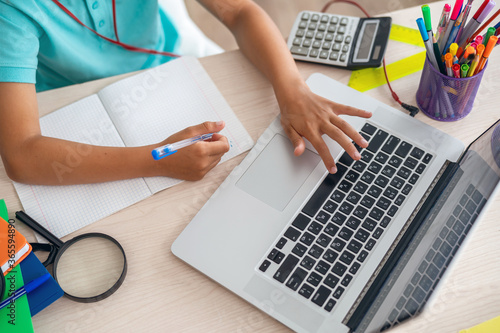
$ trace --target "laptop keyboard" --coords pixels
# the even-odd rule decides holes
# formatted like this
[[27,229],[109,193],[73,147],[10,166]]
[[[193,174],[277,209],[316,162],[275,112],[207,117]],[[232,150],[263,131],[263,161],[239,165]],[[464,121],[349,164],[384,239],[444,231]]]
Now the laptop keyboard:
[[433,156],[425,151],[366,122],[360,133],[370,144],[366,149],[356,146],[362,156],[361,160],[355,161],[345,152],[337,164],[338,173],[327,176],[304,206],[299,214],[292,220],[269,253],[259,266],[259,270],[272,276],[271,277],[330,313],[364,263],[372,250],[420,178]]
[[480,192],[471,183],[454,209],[452,214],[437,236],[432,246],[420,263],[418,271],[414,273],[411,280],[406,286],[402,295],[398,301],[395,307],[391,312],[386,323],[381,330],[385,330],[403,321],[419,312],[438,283],[452,260],[485,204],[486,200]]

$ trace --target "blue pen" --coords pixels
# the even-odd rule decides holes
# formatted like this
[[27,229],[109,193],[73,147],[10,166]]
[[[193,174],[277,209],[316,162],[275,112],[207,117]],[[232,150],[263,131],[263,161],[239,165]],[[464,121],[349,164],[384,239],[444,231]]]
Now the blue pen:
[[45,274],[33,280],[27,284],[15,291],[14,294],[7,298],[3,301],[0,304],[0,309],[2,309],[15,300],[28,293],[37,288],[50,278],[50,274],[48,273]]
[[170,144],[167,144],[161,147],[156,148],[152,151],[152,155],[155,160],[158,160],[170,155],[174,154],[177,150],[191,145],[197,142],[211,139],[214,133],[208,133],[210,134],[205,134],[194,137]]
[[434,55],[433,45],[431,40],[429,38],[425,25],[424,21],[422,18],[418,18],[417,21],[416,21],[427,51],[427,56],[433,67],[437,70],[439,70],[439,66],[437,62],[436,58]]

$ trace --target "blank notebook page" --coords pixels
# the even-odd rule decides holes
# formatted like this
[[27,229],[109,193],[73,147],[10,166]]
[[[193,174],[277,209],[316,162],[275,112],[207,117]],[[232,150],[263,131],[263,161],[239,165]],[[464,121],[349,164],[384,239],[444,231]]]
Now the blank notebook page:
[[[220,133],[227,137],[231,144],[230,151],[221,158],[223,162],[251,148],[254,143],[246,131],[197,59],[193,57],[182,57],[160,66],[126,79],[117,82],[101,90],[99,95],[126,146],[140,146],[158,143],[164,140],[171,135],[187,127],[207,121],[225,120],[226,128]],[[152,194],[181,182],[176,179],[164,177],[145,178]]]
[[[14,182],[15,187],[21,200],[25,212],[59,238],[103,218],[151,195],[149,190],[143,178],[128,180],[86,185],[52,186],[27,185]],[[40,122],[42,135],[84,143],[106,146],[125,146],[118,134],[97,95],[93,95],[41,118]],[[77,149],[73,151],[67,151],[65,163],[52,163],[52,171],[62,179],[81,163],[88,151]]]

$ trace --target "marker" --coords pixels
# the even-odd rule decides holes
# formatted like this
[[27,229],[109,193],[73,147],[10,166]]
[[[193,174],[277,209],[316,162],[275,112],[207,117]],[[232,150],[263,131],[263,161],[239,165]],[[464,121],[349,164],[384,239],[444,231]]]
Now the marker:
[[437,31],[435,35],[438,44],[439,44],[442,38],[444,30],[445,29],[450,16],[451,8],[450,4],[445,4],[442,13],[441,17],[438,24]]
[[475,53],[475,49],[471,46],[469,46],[466,50],[462,59],[460,59],[459,64],[461,65],[467,62],[470,55]]
[[498,41],[498,37],[496,36],[491,36],[486,47],[480,60],[475,73],[478,73],[483,70],[486,63],[494,47]]
[[439,70],[439,67],[435,56],[433,56],[434,50],[433,52],[433,47],[428,35],[427,32],[424,22],[422,18],[418,18],[416,21],[423,40],[425,45],[426,49],[427,56],[433,67],[437,70]]
[[475,72],[480,59],[481,59],[485,49],[485,47],[483,44],[479,44],[477,48],[477,53],[473,61],[472,62],[467,76],[470,77],[476,74],[475,73]]
[[478,35],[474,41],[475,42],[479,45],[479,44],[483,44],[484,38],[483,36],[479,35]]
[[492,10],[496,4],[495,1],[491,0],[490,1],[485,7],[481,14],[478,16],[477,20],[475,19],[472,20],[473,26],[471,31],[470,32],[471,36],[464,43],[468,43],[472,41],[477,35],[481,33],[483,29],[487,27],[500,13],[500,9],[488,19],[481,27],[477,28],[486,18]]
[[443,54],[447,53],[451,44],[454,42],[455,42],[457,35],[462,23],[464,12],[462,12],[457,19],[449,35],[449,37],[447,42],[445,45],[445,49],[443,50]]
[[456,55],[458,48],[458,44],[456,43],[452,43],[450,46],[450,52],[453,56],[453,62],[454,64],[458,63],[458,57]]
[[26,294],[32,291],[37,288],[50,278],[50,274],[48,273],[45,274],[31,281],[22,287],[16,290],[13,295],[10,296],[0,303],[0,309],[4,308],[5,307],[12,302],[12,303],[17,299]]
[[449,77],[453,77],[452,64],[453,66],[453,56],[451,53],[447,53],[444,57],[445,58],[445,62],[447,74]]
[[450,35],[451,32],[454,27],[456,21],[462,8],[463,0],[456,0],[451,16],[450,20],[448,22],[443,35],[443,39],[441,41],[439,45],[441,53],[444,54],[446,53],[447,49],[445,51],[445,47],[450,45],[452,41],[448,43]]
[[428,5],[423,5],[421,8],[425,25],[429,38],[432,42],[433,38],[433,34],[431,20],[430,9]]
[[158,160],[170,155],[174,154],[178,150],[189,146],[197,142],[212,139],[213,133],[209,134],[205,134],[173,143],[169,144],[156,148],[152,151],[152,155],[155,160]]
[[433,38],[433,48],[435,59],[438,65],[440,71],[444,76],[446,73],[446,69],[444,64],[442,60],[441,59],[441,55],[440,53],[438,44],[435,35]]
[[[489,27],[485,35],[483,40],[483,44],[486,46],[490,37],[495,35],[496,29],[493,27]],[[479,37],[481,36],[477,36],[476,39]]]
[[456,41],[459,41],[463,33],[468,17],[471,10],[471,8],[472,2],[475,0],[468,0],[468,1],[463,11],[463,16],[462,23],[460,27],[456,37]]
[[461,78],[465,78],[466,77],[468,73],[469,67],[467,64],[463,64],[462,66],[461,64]]
[[459,64],[455,64],[452,66],[452,70],[455,78],[460,78],[460,66]]

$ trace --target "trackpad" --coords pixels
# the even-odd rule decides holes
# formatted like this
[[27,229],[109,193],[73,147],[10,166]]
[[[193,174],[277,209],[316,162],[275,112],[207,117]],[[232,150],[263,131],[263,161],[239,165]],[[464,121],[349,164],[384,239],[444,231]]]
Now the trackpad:
[[256,159],[237,182],[236,186],[258,199],[279,211],[283,211],[287,205],[320,161],[319,155],[307,149],[300,157],[294,156],[293,152],[294,148],[290,141],[285,137],[279,134],[276,134]]

